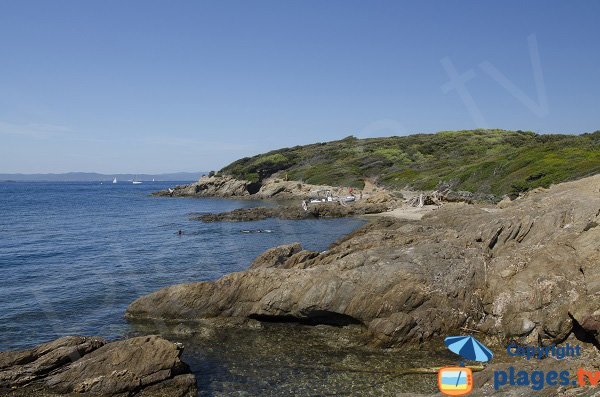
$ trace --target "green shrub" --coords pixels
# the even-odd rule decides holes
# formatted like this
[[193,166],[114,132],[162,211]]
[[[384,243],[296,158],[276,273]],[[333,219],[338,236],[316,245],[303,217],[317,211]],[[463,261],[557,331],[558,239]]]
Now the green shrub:
[[238,160],[222,169],[222,173],[257,182],[278,172],[285,171],[289,179],[317,184],[362,187],[366,178],[373,178],[391,188],[411,187],[415,189],[431,189],[444,185],[451,185],[453,189],[499,195],[519,193],[539,186],[546,187],[552,184],[600,172],[600,131],[581,135],[541,135],[526,131],[482,130],[467,131],[445,131],[435,134],[421,134],[398,137],[358,139],[354,137],[348,137],[342,140],[281,149],[264,154]]

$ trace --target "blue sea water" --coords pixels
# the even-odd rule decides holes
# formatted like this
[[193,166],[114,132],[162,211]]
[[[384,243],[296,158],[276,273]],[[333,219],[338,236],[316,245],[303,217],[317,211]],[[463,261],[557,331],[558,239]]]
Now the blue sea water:
[[65,335],[99,335],[109,338],[124,337],[130,329],[123,317],[127,305],[137,297],[168,285],[217,278],[226,273],[245,269],[256,256],[269,247],[299,241],[309,250],[324,250],[332,242],[362,224],[360,219],[315,220],[292,221],[270,220],[242,223],[205,223],[189,220],[189,214],[227,211],[238,208],[265,204],[253,201],[214,199],[190,199],[149,197],[150,193],[173,185],[173,183],[158,182],[135,185],[128,183],[0,183],[0,351],[27,347]]

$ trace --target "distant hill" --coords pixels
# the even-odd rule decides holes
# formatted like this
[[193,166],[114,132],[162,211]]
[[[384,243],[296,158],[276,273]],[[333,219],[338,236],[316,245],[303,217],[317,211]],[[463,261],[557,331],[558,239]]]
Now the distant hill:
[[514,194],[538,187],[600,173],[600,131],[581,135],[540,134],[522,131],[486,130],[441,132],[434,134],[421,134],[398,137],[359,139],[351,136],[342,140],[281,149],[235,161],[219,171],[239,178],[257,182],[280,171],[290,179],[316,184],[363,187],[365,177],[376,180],[378,184],[394,188],[410,188],[420,190],[428,190],[446,186],[454,189],[495,195]]
[[120,181],[127,181],[135,178],[141,181],[150,181],[154,179],[157,181],[196,181],[203,175],[208,173],[202,172],[187,172],[160,174],[104,174],[94,173],[72,172],[71,173],[47,174],[0,174],[0,181],[33,181],[64,182],[82,182],[105,181],[112,181],[115,177]]

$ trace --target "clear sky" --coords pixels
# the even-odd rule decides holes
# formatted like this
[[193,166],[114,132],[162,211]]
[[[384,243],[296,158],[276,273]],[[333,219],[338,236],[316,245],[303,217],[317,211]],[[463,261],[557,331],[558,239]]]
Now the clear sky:
[[338,139],[350,135],[367,137],[483,127],[573,133],[600,130],[600,30],[598,1],[299,1],[242,1],[0,0],[0,173],[90,171],[110,173],[192,171],[218,169],[234,159],[285,146]]

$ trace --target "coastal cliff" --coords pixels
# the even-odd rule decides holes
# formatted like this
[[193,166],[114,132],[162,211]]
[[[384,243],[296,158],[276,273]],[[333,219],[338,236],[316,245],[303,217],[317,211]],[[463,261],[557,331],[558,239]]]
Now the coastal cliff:
[[171,286],[137,299],[128,307],[126,316],[131,320],[158,319],[177,321],[225,317],[338,325],[362,324],[375,345],[388,346],[417,342],[463,330],[470,329],[501,340],[513,338],[526,342],[547,344],[562,341],[573,333],[600,344],[600,279],[597,267],[600,262],[600,175],[545,188],[537,189],[516,200],[487,208],[463,204],[447,204],[416,221],[381,219],[359,229],[322,253],[305,251],[298,246],[275,248],[259,257],[246,271],[229,274],[216,281]]

